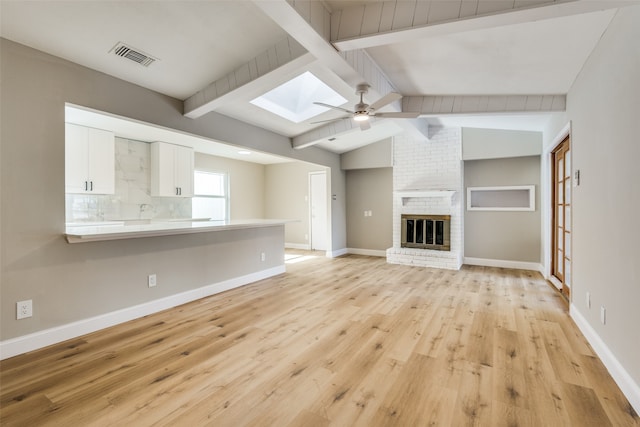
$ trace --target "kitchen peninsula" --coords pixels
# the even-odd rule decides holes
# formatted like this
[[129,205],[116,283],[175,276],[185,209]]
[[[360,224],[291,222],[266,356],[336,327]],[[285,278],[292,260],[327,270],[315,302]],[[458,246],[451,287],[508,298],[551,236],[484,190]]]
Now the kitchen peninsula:
[[199,218],[177,220],[173,219],[161,220],[162,219],[127,221],[109,221],[102,223],[91,223],[87,225],[80,223],[67,223],[65,236],[68,243],[77,243],[150,237],[187,234],[270,227],[282,227],[291,220],[263,219],[219,221]]

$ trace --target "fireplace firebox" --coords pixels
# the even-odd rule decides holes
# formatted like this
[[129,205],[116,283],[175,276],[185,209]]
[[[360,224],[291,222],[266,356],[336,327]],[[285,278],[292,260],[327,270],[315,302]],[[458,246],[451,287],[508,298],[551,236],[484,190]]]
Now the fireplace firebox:
[[402,224],[401,229],[401,247],[437,250],[450,251],[450,215],[416,215],[402,214],[401,217]]

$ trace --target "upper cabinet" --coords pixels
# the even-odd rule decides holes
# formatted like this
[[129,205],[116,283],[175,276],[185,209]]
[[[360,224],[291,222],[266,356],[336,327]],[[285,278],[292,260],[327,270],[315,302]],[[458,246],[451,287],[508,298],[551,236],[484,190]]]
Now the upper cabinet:
[[151,144],[151,196],[182,197],[193,197],[193,185],[194,153],[192,148],[161,142],[155,142]]
[[115,190],[115,138],[113,132],[66,123],[65,128],[65,191],[69,193],[114,194]]

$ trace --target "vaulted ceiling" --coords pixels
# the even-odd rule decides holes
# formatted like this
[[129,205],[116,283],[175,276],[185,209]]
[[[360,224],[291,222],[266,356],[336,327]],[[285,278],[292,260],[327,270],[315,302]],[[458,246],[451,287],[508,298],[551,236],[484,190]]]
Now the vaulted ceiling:
[[[426,133],[427,122],[455,124],[457,120],[472,120],[475,126],[540,130],[550,115],[564,110],[566,93],[612,18],[622,6],[638,4],[640,0],[466,0],[324,1],[292,0],[176,1],[1,1],[1,36],[184,101],[184,114],[194,120],[207,120],[207,114],[215,111],[290,137],[295,148],[316,145],[339,153],[370,143],[399,132]],[[342,107],[350,109],[358,100],[354,88],[363,82],[371,86],[364,100],[370,103],[390,92],[400,92],[404,98],[387,106],[383,111],[419,111],[419,119],[377,119],[370,130],[362,131],[350,119],[312,125],[308,122],[339,117],[343,114],[332,109],[309,121],[294,123],[251,104],[251,100],[306,71],[310,71],[349,101]],[[148,68],[115,55],[111,49],[120,41],[156,60]]]

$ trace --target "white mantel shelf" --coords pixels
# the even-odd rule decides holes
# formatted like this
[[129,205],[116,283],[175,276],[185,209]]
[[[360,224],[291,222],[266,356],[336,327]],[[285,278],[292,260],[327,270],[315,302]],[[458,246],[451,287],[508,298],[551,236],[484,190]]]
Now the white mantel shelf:
[[257,228],[277,226],[282,226],[287,223],[296,221],[290,220],[266,219],[254,219],[252,220],[212,221],[204,221],[200,220],[194,221],[152,221],[148,223],[127,225],[125,221],[108,222],[103,225],[97,225],[93,223],[89,225],[67,225],[65,236],[69,243],[79,243],[136,238],[177,235]]
[[406,190],[404,191],[398,191],[394,192],[395,196],[401,198],[402,204],[404,205],[407,199],[414,198],[447,198],[451,199],[456,192],[455,190]]

